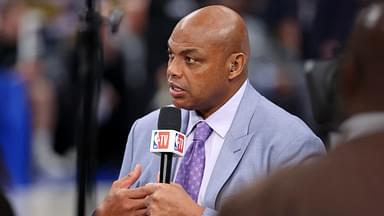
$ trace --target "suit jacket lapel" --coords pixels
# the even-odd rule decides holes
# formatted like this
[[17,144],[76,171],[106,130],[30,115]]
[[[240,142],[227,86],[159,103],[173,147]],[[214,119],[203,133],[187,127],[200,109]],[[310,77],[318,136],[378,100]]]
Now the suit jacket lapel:
[[258,98],[257,95],[255,96],[253,87],[248,83],[232,124],[225,138],[221,151],[217,160],[207,187],[204,203],[209,207],[215,208],[217,198],[221,190],[234,171],[241,159],[248,145],[252,135],[248,133],[249,125],[251,119],[254,113]]

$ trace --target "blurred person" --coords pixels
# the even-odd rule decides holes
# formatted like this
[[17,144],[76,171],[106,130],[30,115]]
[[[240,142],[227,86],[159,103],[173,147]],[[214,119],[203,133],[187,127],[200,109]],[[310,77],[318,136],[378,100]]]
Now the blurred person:
[[[263,17],[267,25],[271,45],[270,47],[273,51],[271,56],[272,62],[275,65],[273,81],[271,86],[267,86],[262,90],[268,98],[284,108],[288,111],[302,118],[312,126],[312,121],[309,106],[309,102],[301,66],[301,60],[300,58],[302,49],[301,45],[302,41],[301,33],[302,29],[298,17],[300,1],[296,0],[268,0],[266,8]],[[256,77],[256,83],[263,85]]]
[[23,1],[15,0],[17,1],[6,1],[1,9],[3,11],[1,20],[0,35],[1,44],[6,44],[7,49],[1,49],[1,67],[5,67],[9,69],[19,77],[22,81],[22,85],[27,88],[28,105],[30,105],[32,122],[32,140],[31,147],[33,158],[32,165],[35,169],[33,173],[37,173],[34,177],[46,176],[45,177],[60,177],[67,174],[62,161],[54,151],[53,144],[53,137],[55,121],[55,109],[56,97],[53,84],[48,77],[49,72],[45,70],[46,62],[43,58],[46,44],[44,43],[42,32],[44,28],[44,16],[41,9],[33,7]]
[[[121,1],[120,3],[125,13],[125,17],[123,19],[117,36],[116,37],[115,41],[120,48],[123,55],[126,69],[125,70],[126,77],[124,81],[126,84],[128,89],[133,92],[141,92],[143,102],[144,101],[148,101],[147,91],[151,91],[153,89],[148,89],[148,83],[154,82],[152,81],[148,74],[147,67],[147,53],[146,46],[147,42],[145,38],[147,29],[149,1],[147,0],[130,0],[126,1]],[[133,115],[133,119],[132,121],[138,117]]]
[[300,45],[301,41],[300,28],[300,24],[298,18],[298,13],[299,5],[298,0],[268,0],[265,11],[263,17],[267,23],[268,27],[269,27],[271,32],[276,38],[276,40],[288,55],[296,56],[300,56],[301,49]]
[[[97,139],[98,143],[96,157],[98,170],[103,177],[116,178],[118,173],[116,170],[119,166],[122,159],[128,132],[135,119],[143,115],[147,108],[148,100],[145,95],[146,85],[145,55],[143,46],[142,35],[145,30],[145,22],[136,23],[134,19],[141,20],[145,14],[145,1],[128,0],[123,2],[101,1],[101,13],[102,17],[108,17],[118,2],[126,13],[117,34],[113,36],[107,23],[100,26],[100,36],[103,55],[103,67],[97,118],[98,128]],[[57,22],[60,26],[53,26],[51,32],[64,31],[64,35],[56,39],[56,46],[53,51],[55,58],[48,67],[49,72],[53,77],[57,99],[54,148],[55,152],[65,158],[73,159],[75,151],[74,140],[79,90],[78,86],[79,76],[79,59],[77,53],[79,43],[75,43],[75,29],[68,27],[68,23],[73,17],[71,11],[73,5],[69,4],[64,12],[58,18]],[[135,106],[131,105],[134,100]],[[136,26],[131,29],[131,25]]]
[[0,4],[0,67],[4,69],[4,68],[11,69],[15,67],[17,56],[17,49],[18,31],[19,23],[21,19],[24,9],[24,5],[17,1],[7,1]]
[[[128,126],[130,128],[135,120],[140,117],[153,108],[149,104],[155,90],[153,84],[155,79],[150,74],[148,68],[147,36],[148,26],[149,7],[150,1],[146,0],[130,0],[128,1],[120,1],[125,12],[125,16],[122,21],[119,32],[116,36],[115,45],[119,46],[121,52],[122,52],[124,63],[124,82],[128,97],[128,104],[127,111],[129,115]],[[135,106],[130,106],[134,100]],[[124,147],[125,141],[122,144]],[[125,140],[126,138],[127,132],[125,135]]]
[[[127,0],[129,1],[118,1],[114,3],[110,1],[101,1],[101,15],[106,18],[111,14],[112,10],[115,6],[120,5],[124,11],[125,15],[120,26],[119,30],[116,35],[112,35],[109,24],[100,26],[100,36],[103,53],[103,62],[102,77],[97,117],[98,125],[98,129],[97,140],[98,144],[97,151],[97,168],[101,168],[102,174],[107,174],[107,178],[111,177],[116,178],[117,173],[116,170],[119,166],[123,156],[124,148],[129,130],[135,119],[143,115],[148,111],[149,100],[147,92],[149,91],[146,64],[145,42],[144,38],[146,27],[146,19],[147,1]],[[79,58],[76,54],[77,46],[67,43],[69,48],[60,51],[68,55],[64,57],[59,56],[62,62],[60,64],[63,69],[56,79],[58,99],[55,147],[56,152],[62,155],[71,155],[74,150],[74,129],[77,110],[78,90]]]
[[382,171],[384,162],[384,102],[382,97],[384,78],[382,71],[384,67],[384,5],[382,2],[373,4],[361,11],[356,21],[345,52],[341,62],[341,68],[338,75],[339,94],[343,113],[345,121],[340,125],[339,131],[341,136],[340,143],[327,157],[313,163],[281,172],[261,183],[257,183],[251,188],[233,197],[222,209],[220,215],[266,215],[270,216],[277,215],[310,215],[314,216],[319,215],[384,215],[384,208],[383,204],[384,196],[384,176]]
[[14,186],[23,185],[29,183],[31,179],[31,159],[30,155],[31,135],[30,106],[28,102],[27,91],[25,84],[14,70],[8,69],[0,68],[0,138],[0,156],[3,160],[7,175],[2,175],[0,178],[7,177],[7,181],[4,185],[11,188]]
[[[98,124],[99,122],[97,161],[99,167],[118,169],[122,159],[128,132],[135,119],[143,115],[147,110],[149,100],[146,93],[147,71],[145,67],[145,42],[143,38],[146,26],[146,15],[147,1],[128,0],[120,3],[125,13],[117,35],[113,35],[107,25],[101,26],[101,35],[103,50],[103,66],[102,81],[98,113]],[[107,17],[111,14],[112,10],[115,5],[108,1],[102,1],[102,16]],[[116,178],[117,170],[113,170],[116,172],[113,178]],[[135,105],[131,105],[134,101]]]
[[111,41],[110,32],[106,25],[101,28],[101,36],[103,48],[103,69],[98,110],[98,136],[97,161],[100,166],[113,168],[114,167],[118,167],[123,155],[120,151],[123,151],[128,131],[133,121],[128,118],[134,114],[130,112],[129,93],[125,80],[126,80],[126,71],[124,65],[124,59],[122,51],[116,47]]
[[[160,158],[148,151],[152,130],[157,128],[158,110],[138,119],[131,128],[120,173],[120,179],[114,182],[110,191],[95,213],[99,216],[109,215],[215,215],[219,206],[238,189],[257,179],[270,174],[283,167],[295,165],[323,155],[325,151],[322,143],[300,119],[289,114],[264,98],[247,81],[247,66],[250,53],[247,29],[243,19],[234,11],[226,7],[217,5],[202,8],[191,13],[182,19],[175,27],[168,41],[169,57],[167,71],[169,90],[174,106],[182,108],[181,131],[187,135],[186,157],[177,159],[173,167],[173,184],[156,184],[156,176],[159,170]],[[199,156],[203,158],[199,163],[202,167],[189,167],[188,161],[197,160]],[[194,139],[200,139],[204,145],[196,146]],[[192,182],[192,175],[200,178]],[[196,173],[189,172],[188,169],[195,169]]]
[[[21,148],[28,147],[29,143],[29,137],[25,136],[25,125],[29,122],[23,118],[24,111],[28,109],[22,106],[22,102],[26,102],[23,89],[24,85],[20,80],[20,77],[14,73],[14,68],[16,67],[17,57],[18,23],[20,22],[24,7],[24,5],[17,1],[13,2],[5,1],[7,2],[0,2],[0,98],[1,102],[0,115],[0,185],[11,186],[15,183],[28,182],[30,178],[26,177],[28,172],[24,172],[25,162],[30,160],[23,154],[17,154],[25,151],[25,149],[17,152],[12,148]],[[13,163],[15,155],[23,157],[17,163]]]
[[53,139],[52,144],[53,154],[60,158],[63,169],[57,169],[62,174],[61,177],[68,178],[74,177],[76,166],[76,148],[74,144],[77,107],[79,99],[78,76],[78,72],[75,66],[77,63],[78,58],[75,57],[76,43],[76,35],[78,27],[79,17],[78,11],[83,7],[76,1],[69,1],[65,2],[61,1],[60,3],[54,2],[49,4],[59,4],[53,13],[52,17],[46,22],[43,30],[45,46],[44,59],[44,72],[47,76],[52,84],[54,90],[55,100],[53,129]]
[[61,178],[67,176],[69,172],[66,172],[72,168],[68,168],[65,160],[55,153],[53,146],[54,144],[54,130],[56,114],[56,103],[57,99],[55,89],[52,81],[47,77],[49,72],[45,70],[45,59],[43,59],[45,45],[43,39],[42,30],[44,27],[44,16],[42,12],[39,8],[27,7],[23,15],[19,24],[18,42],[17,71],[25,83],[28,90],[28,97],[31,105],[32,129],[32,153],[37,179],[43,178]]
[[[119,31],[113,36],[108,26],[101,26],[101,36],[103,48],[104,58],[103,72],[99,107],[98,111],[99,115],[98,147],[97,160],[100,167],[114,168],[118,169],[122,159],[127,136],[129,129],[137,118],[142,116],[149,110],[150,92],[154,89],[147,83],[151,83],[146,66],[146,47],[145,34],[147,26],[147,19],[148,1],[138,0],[118,1],[124,11],[125,15],[120,26]],[[107,17],[111,14],[113,7],[117,6],[108,1],[102,1],[102,16]],[[116,179],[117,171],[113,177]]]

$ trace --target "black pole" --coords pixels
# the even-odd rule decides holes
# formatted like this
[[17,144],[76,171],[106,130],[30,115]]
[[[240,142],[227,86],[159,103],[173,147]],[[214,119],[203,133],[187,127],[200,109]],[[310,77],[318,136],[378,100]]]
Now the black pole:
[[99,32],[101,22],[101,18],[95,9],[94,0],[86,0],[86,8],[85,13],[81,15],[80,22],[80,28],[78,34],[77,49],[79,80],[78,86],[79,94],[76,133],[77,135],[75,139],[77,146],[77,188],[78,194],[77,201],[77,215],[80,216],[90,215],[96,205],[95,190],[95,172],[96,160],[95,158],[96,150],[97,121],[96,116],[101,76],[102,60],[102,55]]
[[160,183],[168,183],[168,185],[171,181],[171,175],[172,163],[173,153],[161,153],[160,171],[160,180],[159,178]]

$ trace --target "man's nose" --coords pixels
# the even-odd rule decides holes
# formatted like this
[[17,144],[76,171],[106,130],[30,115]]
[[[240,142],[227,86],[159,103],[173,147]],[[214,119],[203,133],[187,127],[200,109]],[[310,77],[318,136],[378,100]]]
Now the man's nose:
[[174,78],[178,78],[181,77],[182,73],[181,71],[181,67],[180,67],[177,59],[175,57],[174,59],[168,62],[167,71],[167,75],[168,79]]

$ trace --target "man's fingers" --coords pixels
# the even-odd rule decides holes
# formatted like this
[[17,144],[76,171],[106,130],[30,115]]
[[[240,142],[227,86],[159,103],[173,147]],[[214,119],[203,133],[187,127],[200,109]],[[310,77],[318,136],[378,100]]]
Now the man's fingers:
[[140,198],[142,199],[132,199],[126,200],[126,203],[125,204],[129,206],[134,210],[136,210],[145,209],[146,207],[146,203],[144,198]]
[[135,211],[135,215],[140,216],[144,216],[149,215],[147,213],[147,209],[146,208],[144,209],[140,209]]
[[126,176],[118,180],[113,183],[113,187],[123,188],[127,188],[129,187],[136,182],[139,177],[140,177],[141,173],[141,166],[138,164],[137,164],[132,172],[131,172]]
[[152,191],[147,189],[146,186],[142,187],[129,189],[126,189],[124,192],[124,196],[125,196],[130,199],[142,199],[151,194],[152,194]]
[[149,194],[152,194],[153,193],[158,189],[161,187],[162,183],[149,183],[144,186],[143,185],[143,189]]

